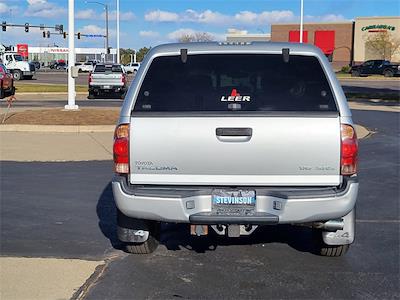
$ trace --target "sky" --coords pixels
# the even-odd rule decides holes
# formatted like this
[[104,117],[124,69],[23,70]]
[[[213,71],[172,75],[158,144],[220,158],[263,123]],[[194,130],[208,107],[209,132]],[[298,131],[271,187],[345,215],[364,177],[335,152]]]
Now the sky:
[[[299,22],[300,8],[300,0],[147,0],[120,0],[120,44],[122,48],[138,49],[144,46],[148,47],[163,43],[174,42],[184,33],[207,32],[216,40],[225,40],[226,31],[230,28],[246,30],[250,33],[269,33],[271,23],[292,23]],[[400,0],[304,0],[304,17],[306,22],[326,22],[349,21],[362,16],[400,16]],[[54,26],[63,23],[65,30],[68,26],[68,0],[0,0],[0,22],[5,21],[12,24],[25,24]],[[89,1],[81,0],[75,0],[75,31],[85,34],[105,34],[105,15],[103,6]],[[6,32],[0,31],[0,43],[7,45],[14,45],[18,43],[26,43],[31,46],[38,46],[57,45],[61,47],[67,47],[67,41],[57,34],[51,34],[50,38],[43,38],[40,29],[31,29],[29,33],[25,33],[24,28],[7,28]],[[96,0],[109,6],[109,26],[110,46],[116,48],[116,0]],[[104,38],[83,38],[76,41],[76,47],[104,47]]]

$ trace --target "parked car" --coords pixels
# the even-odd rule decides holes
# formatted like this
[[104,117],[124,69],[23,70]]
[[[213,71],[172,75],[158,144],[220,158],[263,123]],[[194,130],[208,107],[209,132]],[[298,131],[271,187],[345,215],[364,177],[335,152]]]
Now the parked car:
[[38,61],[31,61],[31,65],[32,63],[35,67],[35,70],[39,70],[41,67],[41,63]]
[[138,70],[140,66],[140,63],[130,63],[126,65],[124,65],[125,72],[126,71],[128,73],[132,73],[136,74],[136,73]]
[[80,72],[92,72],[94,68],[94,66],[92,62],[85,62],[80,65]]
[[0,99],[10,96],[15,94],[15,90],[13,77],[12,75],[2,63],[0,63]]
[[123,99],[127,89],[127,81],[126,74],[121,64],[96,64],[96,65],[93,71],[89,76],[88,89],[89,93],[88,98],[91,99],[96,98],[94,97],[107,94],[110,95],[116,95]]
[[364,62],[364,63],[360,65],[352,66],[351,71],[352,76],[354,77],[374,75],[383,75],[386,77],[392,77],[400,74],[400,64],[393,64],[387,60],[369,60]]
[[63,60],[59,60],[61,61],[54,61],[49,64],[50,69],[65,70],[69,67],[68,66],[67,63]]
[[265,225],[290,224],[311,227],[315,236],[314,246],[322,256],[339,256],[345,253],[354,239],[355,205],[358,191],[357,168],[357,139],[349,107],[341,87],[325,55],[317,47],[307,44],[260,42],[248,44],[197,43],[163,45],[152,48],[141,65],[147,71],[134,80],[125,99],[115,133],[113,146],[115,175],[112,181],[113,193],[117,208],[117,234],[128,252],[139,254],[152,252],[157,248],[161,222],[185,223],[193,236],[207,235],[211,229],[217,234],[232,237],[252,234],[259,227]]

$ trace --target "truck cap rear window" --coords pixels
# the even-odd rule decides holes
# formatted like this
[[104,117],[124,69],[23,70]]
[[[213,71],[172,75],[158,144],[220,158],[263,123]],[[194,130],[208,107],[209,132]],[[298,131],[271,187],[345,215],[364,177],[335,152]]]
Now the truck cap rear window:
[[275,54],[203,54],[199,55],[189,55],[186,63],[183,63],[180,56],[170,56],[158,57],[153,60],[143,81],[133,111],[147,112],[206,112],[253,111],[257,112],[268,111],[337,111],[332,91],[317,57],[307,56],[291,55],[289,62],[285,63],[281,55]]
[[119,65],[96,65],[94,72],[97,73],[121,73],[123,72],[121,66]]

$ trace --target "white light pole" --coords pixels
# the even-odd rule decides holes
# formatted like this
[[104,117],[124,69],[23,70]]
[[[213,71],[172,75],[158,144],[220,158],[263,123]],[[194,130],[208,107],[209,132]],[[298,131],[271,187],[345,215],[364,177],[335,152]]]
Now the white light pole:
[[300,43],[303,43],[303,0],[301,0],[300,16]]
[[75,36],[74,31],[75,33],[74,24],[74,0],[68,0],[68,104],[64,106],[66,110],[74,110],[78,109],[78,105],[75,104],[76,93],[75,92],[75,78],[72,77],[72,68],[75,64],[75,51],[74,40]]
[[119,4],[119,0],[116,0],[116,14],[117,32],[117,51],[117,62],[119,65],[120,61],[120,21]]

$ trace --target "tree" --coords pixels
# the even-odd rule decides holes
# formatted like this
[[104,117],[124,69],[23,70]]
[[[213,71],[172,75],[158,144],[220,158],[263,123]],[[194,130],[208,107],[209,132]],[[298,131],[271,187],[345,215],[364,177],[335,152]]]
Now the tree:
[[214,36],[206,32],[197,32],[195,33],[185,33],[181,35],[178,39],[179,42],[206,42],[215,41]]
[[396,38],[386,31],[382,31],[384,32],[379,32],[369,37],[366,41],[365,46],[368,51],[370,51],[371,55],[378,56],[375,58],[391,60],[393,58],[394,54],[400,51],[400,39]]
[[140,48],[137,52],[137,61],[139,62],[143,61],[144,58],[146,54],[150,51],[151,47],[147,48],[149,47],[144,47]]
[[[121,59],[121,63],[123,64],[127,64],[131,62],[131,55],[134,55],[135,51],[136,50],[130,49],[131,48],[125,49],[121,48],[120,51]],[[141,62],[142,61],[144,57],[150,49],[151,48],[144,47],[142,48],[140,48],[136,53],[136,58],[138,62]]]

